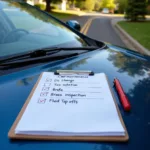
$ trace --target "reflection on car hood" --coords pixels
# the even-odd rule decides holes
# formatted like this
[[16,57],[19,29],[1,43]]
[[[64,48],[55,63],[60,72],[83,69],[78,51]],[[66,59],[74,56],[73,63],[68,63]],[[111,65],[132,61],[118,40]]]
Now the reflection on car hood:
[[[119,150],[123,149],[134,150],[136,145],[136,150],[146,149],[150,149],[150,144],[149,142],[150,136],[150,119],[150,63],[149,58],[142,56],[131,51],[125,50],[111,46],[110,45],[110,49],[91,52],[75,57],[66,59],[62,61],[58,61],[23,70],[6,75],[0,77],[0,84],[1,82],[0,91],[0,111],[1,109],[0,118],[1,123],[0,128],[0,141],[2,149],[21,150],[25,149],[28,150],[33,149],[40,150],[44,149],[51,150],[49,149],[82,150],[86,149],[91,150]],[[11,126],[32,89],[38,78],[40,74],[45,71],[54,71],[59,69],[72,70],[91,70],[97,73],[104,72],[107,76],[122,114],[125,123],[129,133],[130,140],[127,144],[111,143],[76,143],[72,142],[68,143],[50,142],[39,142],[17,141],[13,142],[8,140],[7,134]],[[113,80],[116,76],[119,79],[131,103],[132,108],[130,113],[126,113],[124,112],[113,87]],[[146,146],[144,149],[144,145]]]

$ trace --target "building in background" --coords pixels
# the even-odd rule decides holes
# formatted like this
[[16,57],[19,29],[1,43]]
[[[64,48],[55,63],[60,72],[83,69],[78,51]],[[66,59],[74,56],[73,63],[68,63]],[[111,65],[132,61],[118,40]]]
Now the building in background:
[[34,1],[32,0],[27,0],[27,3],[31,5],[34,5]]
[[[27,3],[31,5],[36,5],[41,4],[46,5],[46,2],[43,0],[27,0]],[[61,10],[66,11],[66,8],[67,0],[62,0],[62,4],[61,2],[58,6],[60,10],[61,8]]]
[[61,10],[66,11],[66,6],[67,0],[62,0],[61,6]]

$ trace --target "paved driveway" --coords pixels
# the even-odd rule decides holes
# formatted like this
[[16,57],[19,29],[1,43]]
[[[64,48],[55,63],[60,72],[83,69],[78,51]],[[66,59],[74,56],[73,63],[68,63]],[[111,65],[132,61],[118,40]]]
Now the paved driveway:
[[125,47],[124,43],[123,42],[120,38],[115,31],[116,30],[112,27],[111,22],[112,16],[94,15],[96,16],[92,15],[88,15],[90,16],[82,16],[78,18],[76,18],[80,23],[82,27],[82,33],[83,33],[94,39],[107,42],[112,44]]

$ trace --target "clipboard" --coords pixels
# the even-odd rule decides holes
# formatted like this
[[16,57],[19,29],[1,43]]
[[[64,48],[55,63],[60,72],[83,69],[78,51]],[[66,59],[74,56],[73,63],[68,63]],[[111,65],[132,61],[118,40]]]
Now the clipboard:
[[[40,135],[33,135],[19,134],[15,134],[15,129],[21,118],[35,90],[41,78],[43,73],[42,73],[34,86],[30,94],[22,108],[17,117],[15,121],[10,129],[8,133],[8,137],[13,140],[34,140],[57,141],[83,141],[100,142],[126,142],[129,140],[129,136],[125,125],[123,120],[119,109],[117,103],[115,99],[112,91],[109,84],[107,76],[106,76],[109,87],[110,90],[116,107],[118,114],[120,120],[123,127],[125,131],[125,136],[58,136]],[[54,72],[55,75],[64,74],[83,74],[94,75],[94,72],[90,71],[81,71],[63,70],[56,70],[58,71]]]

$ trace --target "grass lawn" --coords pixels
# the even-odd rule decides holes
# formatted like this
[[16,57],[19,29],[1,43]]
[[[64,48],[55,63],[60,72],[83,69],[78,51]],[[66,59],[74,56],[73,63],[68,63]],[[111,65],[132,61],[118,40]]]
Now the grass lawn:
[[75,16],[80,16],[86,13],[81,11],[68,10],[64,11],[60,10],[51,10],[53,11],[49,13],[51,14],[57,18],[63,20],[65,19],[66,20],[71,18]]
[[146,48],[150,50],[150,21],[142,22],[128,22],[122,21],[118,23],[121,27],[135,39]]
[[50,12],[50,14],[57,18],[61,20],[65,19],[65,20],[70,18],[74,16],[75,15],[64,13],[60,13],[54,12]]
[[74,15],[79,16],[85,14],[85,12],[81,11],[72,10],[68,10],[64,11],[55,9],[51,11],[54,11],[52,12],[63,14]]
[[[50,14],[57,18],[61,20],[65,20],[69,19],[74,16],[80,16],[86,13],[82,11],[68,10],[64,11],[56,9],[53,9],[52,12],[49,12]],[[45,8],[42,9],[45,10]]]

